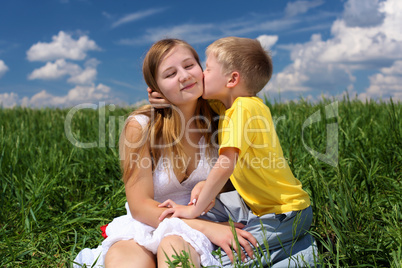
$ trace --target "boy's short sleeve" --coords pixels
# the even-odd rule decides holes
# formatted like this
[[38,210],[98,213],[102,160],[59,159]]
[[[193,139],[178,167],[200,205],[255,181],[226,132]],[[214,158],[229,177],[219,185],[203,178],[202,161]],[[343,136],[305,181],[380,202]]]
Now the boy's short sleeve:
[[208,103],[213,110],[213,111],[219,115],[223,115],[225,113],[226,109],[226,108],[222,102],[218,100],[208,100]]
[[242,106],[242,102],[238,101],[231,108],[226,111],[225,115],[221,117],[219,129],[221,135],[219,140],[220,144],[219,153],[222,148],[233,147],[239,149],[239,156],[248,149],[252,143],[253,139],[253,133],[249,133],[245,127],[249,126],[251,116],[249,111]]

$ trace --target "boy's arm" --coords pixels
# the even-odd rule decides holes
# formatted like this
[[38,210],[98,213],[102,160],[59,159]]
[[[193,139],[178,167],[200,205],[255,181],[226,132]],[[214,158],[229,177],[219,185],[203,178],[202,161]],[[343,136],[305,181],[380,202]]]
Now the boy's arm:
[[152,91],[148,86],[147,90],[148,94],[148,99],[152,107],[157,108],[165,108],[172,103],[170,103],[170,102],[163,97],[163,95],[155,91]]
[[195,206],[195,211],[197,212],[197,216],[204,211],[213,199],[218,195],[221,190],[225,185],[229,178],[232,174],[237,161],[238,153],[238,148],[229,147],[227,148],[222,148],[220,151],[220,155],[216,163],[211,171],[208,176],[205,184],[200,194]]
[[238,148],[229,147],[227,148],[222,148],[220,151],[220,155],[216,163],[211,171],[208,176],[205,184],[195,205],[189,206],[178,206],[169,200],[166,201],[159,205],[160,207],[164,206],[169,208],[164,211],[158,220],[162,220],[168,215],[173,213],[172,217],[191,218],[195,218],[201,215],[211,202],[217,195],[226,183],[233,171],[237,161],[238,153]]

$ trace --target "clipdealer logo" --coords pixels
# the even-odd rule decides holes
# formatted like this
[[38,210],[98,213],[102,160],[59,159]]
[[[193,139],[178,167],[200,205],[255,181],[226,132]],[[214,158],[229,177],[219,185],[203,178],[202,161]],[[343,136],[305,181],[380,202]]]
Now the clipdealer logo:
[[[307,145],[304,139],[304,132],[305,128],[309,126],[322,120],[320,110],[319,110],[313,114],[303,123],[302,130],[302,141],[304,146],[309,153],[315,157],[331,166],[336,167],[338,164],[339,155],[338,154],[338,123],[330,123],[326,125],[326,149],[325,153],[323,153],[316,151]],[[325,113],[326,119],[334,118],[338,118],[338,101],[337,101],[325,106]]]
[[[112,148],[116,147],[116,116],[108,116],[108,132],[106,129],[106,109],[113,112],[116,106],[112,104],[106,106],[104,102],[100,102],[99,105],[90,103],[80,104],[72,108],[67,115],[64,123],[66,138],[75,146],[79,148],[87,148],[104,147],[108,146]],[[301,137],[304,148],[313,156],[325,163],[334,167],[338,166],[338,123],[328,123],[326,126],[326,148],[325,152],[319,152],[308,146],[305,140],[304,135],[306,128],[322,120],[321,111],[318,110],[306,119],[302,126],[302,133]],[[86,142],[79,141],[73,133],[72,128],[72,122],[75,114],[79,111],[84,109],[98,109],[98,141]],[[270,125],[266,118],[260,116],[256,116],[252,118],[249,118],[244,129],[239,131],[235,137],[239,139],[239,135],[246,135],[253,132],[259,132],[263,133],[273,131],[279,120],[286,120],[285,115],[278,118],[273,118],[273,126]],[[338,101],[325,105],[325,119],[338,118]],[[269,146],[276,146],[276,140],[269,141],[269,144],[255,144],[246,137],[246,141],[251,147],[258,148],[263,148]],[[264,129],[251,129],[247,127],[252,120],[258,120],[262,122],[265,127]],[[118,134],[122,131],[126,122],[124,115],[118,117]],[[194,129],[190,131],[194,131],[204,132],[210,130],[206,129],[201,130]],[[168,145],[158,145],[162,148],[175,145],[173,143]],[[216,119],[226,120],[225,115]],[[130,144],[130,146],[140,146],[144,144]],[[106,135],[108,135],[108,145],[106,145]],[[199,144],[191,144],[191,146],[199,147]],[[180,138],[188,135],[181,133]],[[217,143],[212,145],[216,147],[220,147]],[[184,124],[184,116],[181,121],[182,125]],[[188,126],[183,126],[183,131]],[[224,130],[219,130],[214,135]],[[273,159],[272,156],[268,158]]]

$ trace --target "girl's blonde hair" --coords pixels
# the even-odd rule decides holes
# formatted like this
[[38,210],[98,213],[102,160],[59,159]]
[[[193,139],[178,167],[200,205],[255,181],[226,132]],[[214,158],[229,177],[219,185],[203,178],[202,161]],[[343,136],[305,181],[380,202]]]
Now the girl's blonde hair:
[[[173,166],[173,170],[176,175],[185,174],[188,156],[184,153],[181,137],[184,126],[182,124],[182,117],[179,110],[172,106],[164,108],[156,109],[150,105],[146,105],[130,113],[134,115],[142,114],[148,116],[150,119],[147,125],[143,130],[142,141],[138,143],[141,146],[133,146],[136,148],[124,147],[127,143],[125,137],[125,133],[128,121],[126,123],[119,141],[120,145],[120,156],[123,173],[123,181],[126,183],[133,173],[135,167],[138,167],[138,163],[132,163],[131,154],[142,155],[144,145],[148,142],[152,159],[152,170],[154,170],[156,164],[162,156],[170,161]],[[200,66],[201,67],[200,61],[197,52],[187,42],[177,39],[163,39],[152,45],[145,57],[143,64],[143,75],[146,83],[152,90],[163,94],[160,90],[156,79],[159,66],[163,58],[176,46],[182,46],[189,49]],[[206,150],[207,155],[211,155],[211,150],[213,150],[212,139],[216,126],[213,121],[214,114],[208,103],[200,97],[197,102],[195,113],[197,116],[194,120],[198,129],[209,129],[201,134],[205,137]]]
[[254,39],[235,37],[226,37],[217,40],[207,47],[206,51],[206,55],[212,54],[222,66],[222,71],[224,75],[227,75],[234,71],[238,71],[243,79],[248,90],[252,95],[256,95],[268,82],[272,76],[273,68],[272,61],[269,52],[265,51],[261,44],[258,40]]

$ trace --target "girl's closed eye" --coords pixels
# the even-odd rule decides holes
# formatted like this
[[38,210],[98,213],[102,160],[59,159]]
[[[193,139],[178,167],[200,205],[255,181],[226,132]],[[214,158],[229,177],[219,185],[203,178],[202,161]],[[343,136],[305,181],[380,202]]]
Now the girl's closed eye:
[[190,69],[195,65],[193,64],[190,64],[184,67],[187,69]]
[[166,78],[174,77],[173,76],[177,73],[175,72],[171,72],[173,73],[168,73],[166,76]]

